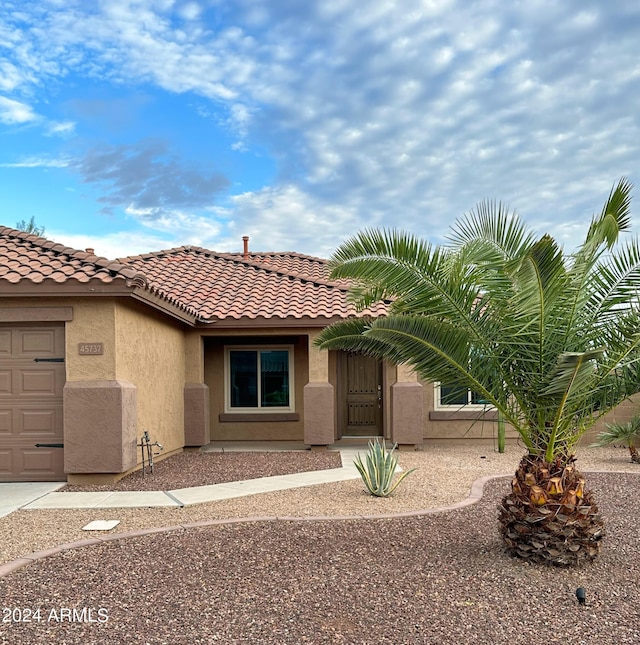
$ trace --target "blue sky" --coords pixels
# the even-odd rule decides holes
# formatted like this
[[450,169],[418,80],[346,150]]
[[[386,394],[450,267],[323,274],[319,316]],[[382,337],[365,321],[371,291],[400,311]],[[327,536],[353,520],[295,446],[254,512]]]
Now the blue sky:
[[[577,244],[616,181],[626,175],[637,185],[640,137],[640,5],[633,0],[607,2],[588,0],[457,0],[191,0],[0,0],[0,223],[10,226],[33,216],[49,238],[111,258],[188,244],[224,251],[240,251],[242,235],[251,236],[251,250],[290,250],[326,257],[347,237],[368,226],[403,228],[440,243],[451,222],[485,199],[500,199],[513,207],[537,231],[554,233],[568,248]],[[640,208],[635,207],[635,225],[640,225]]]

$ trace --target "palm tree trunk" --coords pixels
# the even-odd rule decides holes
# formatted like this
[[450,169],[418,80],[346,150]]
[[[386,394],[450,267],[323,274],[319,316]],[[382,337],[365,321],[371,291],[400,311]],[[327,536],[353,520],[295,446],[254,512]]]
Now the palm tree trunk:
[[575,457],[558,457],[550,464],[541,457],[528,454],[522,459],[513,479],[511,493],[504,497],[499,507],[500,513],[501,534],[509,552],[513,555],[534,561],[563,566],[573,565],[594,560],[600,550],[600,541],[604,534],[604,522],[600,516],[591,491],[586,489],[584,476],[574,468]]

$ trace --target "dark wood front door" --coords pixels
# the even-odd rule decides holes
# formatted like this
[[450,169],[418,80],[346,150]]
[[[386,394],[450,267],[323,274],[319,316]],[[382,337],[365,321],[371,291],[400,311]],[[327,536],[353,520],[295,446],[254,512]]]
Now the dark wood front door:
[[348,353],[344,352],[340,355],[340,365],[339,369],[341,394],[340,399],[340,422],[339,435],[343,437],[354,436],[382,436],[383,432],[382,421],[382,365],[378,360],[356,353]]

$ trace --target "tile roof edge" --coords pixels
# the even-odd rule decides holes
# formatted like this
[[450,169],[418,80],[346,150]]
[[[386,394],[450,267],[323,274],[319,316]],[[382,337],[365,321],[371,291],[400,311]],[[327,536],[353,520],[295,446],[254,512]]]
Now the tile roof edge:
[[101,269],[105,269],[117,277],[122,277],[126,282],[138,286],[147,286],[147,277],[142,273],[134,270],[116,260],[109,260],[108,258],[70,247],[61,244],[42,236],[38,236],[28,232],[0,225],[0,236],[17,239],[59,255],[65,255],[72,259],[76,259],[83,263],[90,264]]
[[193,307],[185,304],[181,302],[176,298],[168,295],[159,290],[156,287],[150,286],[146,285],[135,285],[142,288],[142,295],[138,290],[138,295],[139,299],[145,302],[150,306],[157,308],[155,300],[165,303],[170,307],[193,319],[191,322],[193,324],[197,323],[201,318],[199,311]]

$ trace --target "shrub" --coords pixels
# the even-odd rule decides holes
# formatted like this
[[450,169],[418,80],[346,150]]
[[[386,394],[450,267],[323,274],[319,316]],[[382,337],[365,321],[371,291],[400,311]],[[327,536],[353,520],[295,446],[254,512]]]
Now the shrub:
[[378,497],[387,497],[393,492],[406,476],[413,472],[415,468],[401,473],[396,482],[392,483],[398,459],[394,453],[397,444],[388,452],[383,441],[379,442],[376,438],[375,442],[369,441],[369,447],[366,456],[366,467],[359,453],[355,459],[354,463],[369,493]]
[[636,415],[630,420],[626,422],[615,422],[610,424],[606,424],[606,430],[602,431],[598,436],[598,441],[592,446],[605,446],[623,442],[628,448],[631,456],[631,461],[635,463],[640,463],[640,456],[634,443],[640,438],[640,415]]

